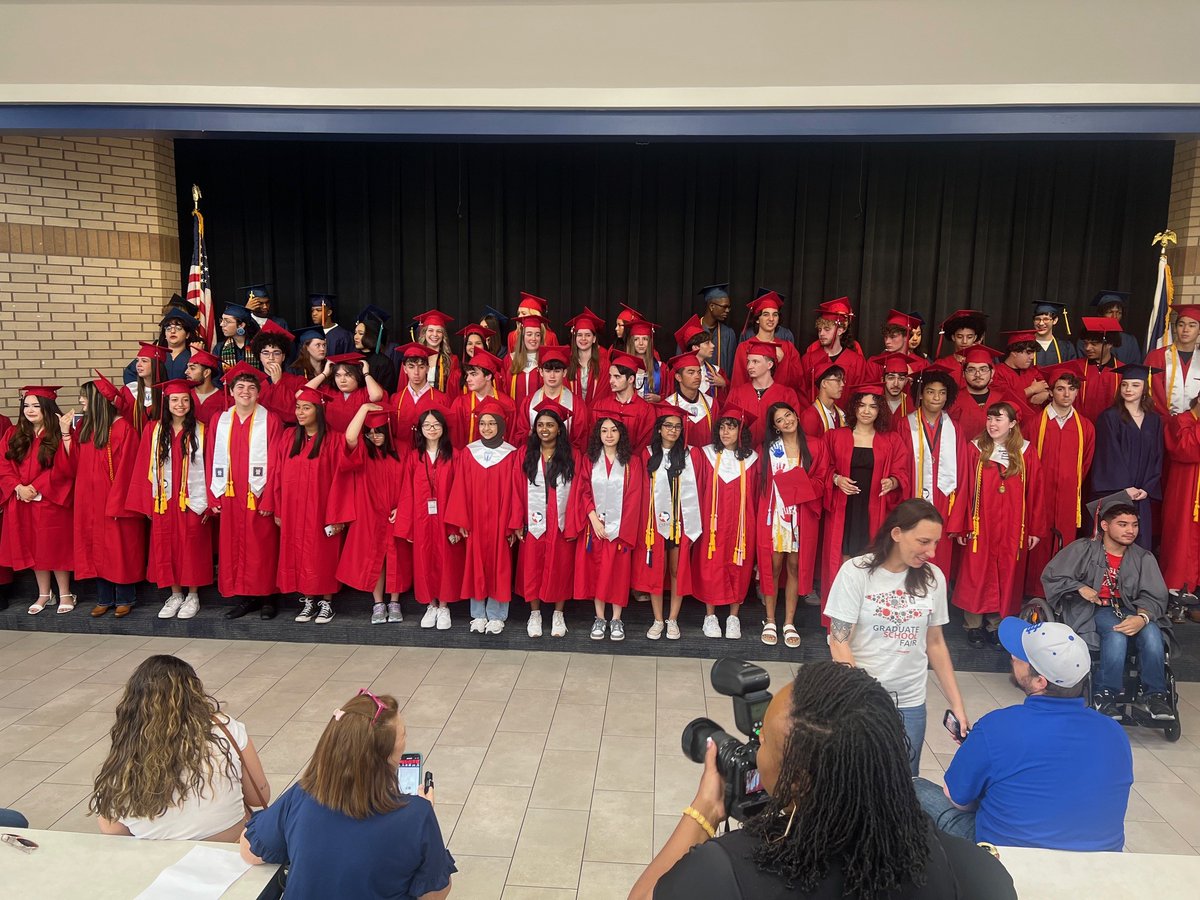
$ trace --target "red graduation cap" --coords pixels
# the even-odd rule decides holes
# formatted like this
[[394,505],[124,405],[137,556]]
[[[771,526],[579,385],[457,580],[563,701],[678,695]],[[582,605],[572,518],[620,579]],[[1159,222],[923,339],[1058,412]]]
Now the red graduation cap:
[[685,412],[675,405],[664,402],[658,402],[651,405],[654,411],[656,420],[668,416],[676,416],[685,419]]
[[267,376],[261,371],[248,364],[244,360],[237,363],[224,373],[222,377],[223,382],[230,388],[234,381],[240,377],[249,376],[255,379],[256,383],[261,387],[262,383],[267,380]]
[[162,397],[168,397],[174,395],[192,395],[192,384],[185,379],[173,379],[154,385],[154,388],[160,388]]
[[364,427],[371,429],[378,429],[388,427],[390,417],[388,411],[384,410],[374,410],[369,412],[364,419]]
[[583,312],[570,319],[565,323],[568,328],[573,331],[582,330],[588,330],[596,334],[600,333],[604,327],[604,320],[585,306]]
[[539,367],[543,367],[548,363],[555,362],[559,363],[565,368],[569,362],[569,348],[563,345],[541,347],[538,353],[538,359]]
[[565,423],[573,416],[573,411],[559,403],[556,399],[548,397],[544,397],[534,408],[535,413],[539,414],[545,412],[550,412],[558,416],[559,419]]
[[627,323],[642,320],[645,318],[640,312],[621,301],[622,311],[617,316],[617,321]]
[[843,320],[848,320],[854,318],[854,313],[848,297],[842,297],[832,300],[823,302],[817,306],[821,317],[836,321]]
[[623,351],[615,350],[610,352],[609,359],[610,365],[615,365],[631,369],[635,371],[644,370],[645,366],[644,362],[641,358]]
[[1018,329],[1020,330],[1002,331],[1001,334],[1006,336],[1006,347],[1011,347],[1017,344],[1024,343],[1032,343],[1036,342],[1036,333],[1031,329]]
[[1121,331],[1121,325],[1119,321],[1110,317],[1081,317],[1080,321],[1083,327],[1081,337],[1091,334],[1102,336]]
[[699,334],[707,334],[708,330],[702,325],[697,315],[693,315],[689,320],[674,333],[675,340],[679,347],[686,350],[690,341]]
[[963,354],[964,360],[964,366],[970,364],[981,364],[994,365],[997,358],[1004,355],[1002,352],[983,345],[974,345],[966,349]]
[[687,367],[699,367],[701,364],[697,355],[693,352],[687,352],[672,358],[668,361],[668,366],[672,371]]
[[302,387],[296,394],[296,400],[311,403],[320,406],[327,402],[329,398],[324,394],[314,388]]
[[93,382],[98,392],[109,402],[113,402],[119,393],[119,388],[113,383],[97,369],[93,369],[98,378]]
[[273,320],[268,318],[259,329],[259,335],[274,335],[292,342],[294,338],[292,333],[278,324]]
[[755,414],[736,405],[730,404],[719,411],[718,420],[721,421],[728,419],[736,421],[740,427],[749,427],[757,418]]
[[763,310],[768,309],[782,310],[783,301],[779,294],[774,291],[767,291],[748,303],[747,307],[751,314],[756,315],[760,314]]
[[779,341],[765,341],[757,339],[751,339],[745,342],[746,350],[747,355],[757,355],[762,356],[773,361],[777,360],[777,350],[779,346]]
[[359,364],[366,358],[359,350],[341,354],[328,357],[326,361],[334,365],[343,364]]
[[523,313],[515,320],[518,328],[535,328],[548,327],[550,323],[544,316],[537,314]]
[[193,349],[190,354],[189,362],[218,371],[220,370],[220,360],[213,354],[207,351]]
[[53,401],[57,400],[57,393],[61,388],[61,386],[38,386],[34,385],[21,388],[22,394],[26,396],[33,396]]
[[432,325],[444,328],[455,320],[443,312],[435,309],[420,314],[414,317],[414,321],[418,322],[421,326],[427,326]]
[[836,369],[841,370],[843,379],[845,376],[845,369],[837,362],[829,359],[813,368],[813,384],[819,386],[822,381],[829,377],[831,370]]
[[897,326],[905,328],[910,334],[916,328],[920,326],[920,321],[908,314],[891,308],[884,324],[885,326]]
[[483,415],[488,414],[495,416],[502,423],[505,419],[505,408],[493,397],[487,397],[476,405],[472,413],[473,417],[477,419]]
[[791,469],[775,473],[773,477],[774,483],[784,504],[789,507],[800,505],[816,499],[818,495],[808,475],[802,467],[798,466]]
[[456,334],[461,337],[465,338],[473,334],[477,335],[486,341],[490,337],[496,336],[497,332],[490,328],[481,324],[475,324],[473,323],[457,331]]
[[1172,307],[1176,320],[1186,317],[1200,322],[1200,305],[1178,304]]
[[1061,375],[1067,374],[1074,375],[1082,381],[1085,377],[1086,360],[1077,359],[1040,367],[1041,373],[1046,376],[1045,380],[1052,386]]
[[[428,360],[429,357],[436,355],[438,351],[425,345],[416,343],[407,343],[407,344],[396,346],[395,351],[399,356],[402,361],[406,359],[423,359]],[[352,354],[344,354],[349,357]]]
[[891,353],[883,354],[879,360],[885,375],[890,374],[909,374],[909,369],[910,365],[916,358],[907,353],[901,352],[893,352]]
[[464,367],[469,368],[473,367],[482,369],[493,374],[493,376],[497,375],[502,371],[503,363],[500,359],[488,351],[484,348],[479,348],[466,363]]
[[157,344],[139,341],[140,349],[138,356],[140,358],[148,358],[157,361],[161,363],[165,363],[168,353],[166,348]]
[[627,324],[627,336],[641,336],[652,337],[655,329],[661,326],[644,319],[638,319]]
[[858,394],[867,394],[875,396],[882,396],[884,392],[882,385],[875,383],[861,383],[850,388],[848,392],[851,396]]
[[540,315],[545,315],[548,310],[548,301],[545,299],[527,292],[522,291],[520,294],[520,300],[518,304],[518,309],[536,309]]

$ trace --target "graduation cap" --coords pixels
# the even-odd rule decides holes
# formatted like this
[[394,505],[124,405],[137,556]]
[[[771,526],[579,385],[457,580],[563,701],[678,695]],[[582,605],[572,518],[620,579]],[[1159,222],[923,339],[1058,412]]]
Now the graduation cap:
[[882,368],[885,375],[890,374],[901,374],[908,375],[910,364],[916,358],[905,352],[893,352],[882,355],[878,360]]
[[540,414],[546,412],[554,414],[564,423],[568,421],[573,415],[573,411],[563,405],[553,398],[548,397],[544,397],[534,408],[535,414]]
[[814,367],[813,372],[814,377],[813,381],[814,385],[818,385],[823,381],[830,377],[835,376],[845,377],[845,369],[835,361],[827,360],[825,362]]
[[264,298],[271,299],[273,292],[273,284],[268,282],[262,282],[238,287],[236,291],[244,295],[247,299],[256,298]]
[[940,357],[944,336],[953,334],[958,330],[964,328],[970,328],[975,331],[977,338],[986,332],[988,315],[980,311],[969,309],[961,309],[950,314],[941,324],[939,331],[939,340],[935,355]]
[[477,419],[484,415],[488,414],[493,415],[503,426],[505,419],[505,407],[498,402],[494,397],[486,397],[476,405],[472,412],[472,416]]
[[640,319],[628,323],[627,328],[627,337],[639,336],[652,337],[656,328],[660,326],[647,320]]
[[113,383],[97,369],[93,369],[97,376],[93,383],[97,391],[109,402],[113,402],[119,393],[119,388]]
[[738,423],[739,427],[745,428],[750,426],[757,418],[753,412],[743,409],[735,404],[731,404],[721,409],[717,417],[719,423],[725,420],[732,420]]
[[1096,294],[1091,303],[1091,307],[1102,308],[1114,304],[1120,305],[1123,307],[1128,304],[1131,295],[1127,292],[1105,290]]
[[1141,364],[1127,364],[1115,369],[1116,373],[1121,380],[1139,380],[1146,381],[1150,376],[1162,374],[1165,370],[1161,368],[1154,367]]
[[539,314],[523,313],[517,317],[516,322],[518,328],[542,328],[549,326],[549,321],[543,316]]
[[1080,321],[1084,329],[1080,337],[1087,340],[1089,335],[1093,335],[1102,340],[1106,340],[1108,335],[1122,330],[1120,323],[1113,318],[1100,316],[1093,317],[1082,317]]
[[610,365],[613,365],[630,369],[636,371],[645,369],[644,361],[639,357],[633,355],[619,350],[614,350],[610,352],[609,359]]
[[[161,390],[161,396],[168,397],[173,395],[192,394],[192,384],[184,379],[172,379],[154,385],[154,387]],[[97,387],[99,390],[99,383]]]
[[300,331],[295,334],[295,340],[298,345],[302,345],[308,341],[315,339],[326,340],[326,335],[323,329],[316,327],[309,327]]
[[389,413],[385,410],[369,411],[364,420],[364,426],[369,429],[385,429],[389,424]]
[[181,311],[186,313],[193,318],[197,317],[199,313],[199,306],[187,300],[177,293],[174,293],[168,303],[168,312],[173,309]]
[[708,330],[704,327],[700,321],[699,316],[693,315],[674,334],[675,339],[678,346],[686,351],[691,340],[699,335],[705,335],[709,334]]
[[489,338],[497,335],[496,331],[482,324],[469,324],[455,333],[464,339],[473,334],[478,336],[485,341]]
[[667,416],[675,416],[684,419],[685,417],[684,411],[672,404],[660,401],[651,405],[654,411],[656,421]]
[[640,312],[621,301],[619,304],[623,309],[617,316],[617,321],[626,323],[643,320],[645,318]]
[[318,406],[323,406],[324,403],[328,402],[328,397],[316,389],[307,387],[302,387],[296,394],[296,398],[297,402],[308,402]]
[[243,322],[250,320],[251,314],[247,308],[241,305],[235,304],[228,304],[225,309],[223,314]]
[[807,503],[817,498],[818,494],[809,476],[802,467],[797,466],[793,468],[776,472],[773,476],[774,485],[786,507],[792,507]]
[[260,388],[265,380],[267,380],[267,376],[261,371],[248,364],[244,360],[237,363],[224,373],[223,380],[227,387],[231,388],[234,382],[240,378],[247,377],[253,378]]
[[755,299],[746,305],[752,315],[757,315],[766,309],[770,309],[781,310],[783,303],[783,297],[774,291],[763,291],[757,295]]
[[1132,500],[1127,491],[1123,490],[1090,502],[1086,506],[1093,523],[1093,537],[1099,533],[1099,522],[1113,510],[1122,506],[1132,509],[1135,516],[1137,516],[1137,503]]
[[1001,334],[1007,336],[1006,345],[1007,348],[1011,348],[1016,345],[1027,343],[1036,343],[1036,333],[1031,329],[1021,329],[1017,330],[1002,331]]
[[427,362],[429,358],[437,354],[438,351],[425,345],[413,342],[399,345],[394,348],[394,352],[398,355],[402,363],[409,359],[423,360]]
[[391,319],[391,314],[373,304],[368,304],[359,312],[356,318],[356,324],[373,320],[382,325]]
[[503,362],[484,348],[479,348],[465,365],[468,368],[475,367],[490,373],[494,376],[499,375],[503,368]]
[[1200,305],[1175,304],[1172,308],[1176,320],[1186,317],[1200,322]]
[[285,340],[290,344],[294,339],[293,334],[271,319],[267,319],[260,328],[257,338],[260,338],[264,336],[277,338],[281,340]]
[[336,310],[336,305],[337,295],[332,293],[309,293],[308,298],[310,308],[328,308],[331,310]]
[[538,359],[539,368],[543,368],[552,363],[559,364],[565,369],[568,365],[570,351],[568,347],[561,345],[543,347],[539,350]]
[[139,345],[140,349],[137,355],[140,358],[148,358],[157,361],[161,363],[165,363],[168,353],[167,349],[160,345],[154,343],[139,341]]
[[729,289],[729,282],[725,282],[706,285],[699,289],[697,293],[706,303],[729,298],[728,287]]
[[861,383],[849,389],[848,393],[852,396],[856,394],[867,394],[875,396],[882,397],[884,392],[882,385],[875,383]]
[[545,299],[527,292],[522,291],[520,294],[520,300],[518,304],[518,310],[525,309],[536,309],[539,315],[545,315],[548,310],[548,301]]
[[980,344],[971,346],[963,353],[964,359],[964,366],[970,364],[986,364],[990,366],[994,366],[996,359],[1004,355],[1003,352],[994,349]]
[[33,385],[22,387],[20,390],[24,396],[32,396],[52,401],[57,400],[57,392],[61,390],[61,386],[42,386]]
[[414,320],[422,326],[438,326],[444,328],[455,320],[443,312],[435,309],[420,314],[414,317]]
[[956,394],[958,386],[950,370],[940,365],[929,365],[913,375],[914,386],[914,393],[918,394],[927,383],[939,383],[946,387],[948,394]]
[[[501,331],[505,330],[509,324],[510,320],[508,316],[497,309],[489,305],[485,305],[483,309],[483,318],[493,318]],[[486,324],[482,322],[479,324]]]
[[764,341],[759,339],[753,338],[745,342],[747,356],[750,355],[758,355],[769,359],[773,362],[777,360],[777,350],[779,346],[779,342],[775,341]]
[[568,320],[565,324],[571,331],[584,330],[588,330],[596,334],[600,333],[604,327],[604,320],[586,306],[585,305],[583,312]]
[[671,358],[668,362],[668,366],[672,371],[687,367],[699,367],[701,364],[697,355],[693,352],[687,352]]
[[918,323],[918,325],[923,327],[926,323],[924,316],[918,310],[910,310],[907,314],[910,318]]
[[780,301],[785,301],[787,298],[785,294],[774,290],[761,287],[756,288],[755,300],[769,294],[774,294],[778,297]]
[[1083,368],[1086,364],[1086,360],[1077,359],[1039,367],[1048,384],[1052,386],[1062,375],[1071,375],[1082,381],[1086,378]]
[[1034,316],[1041,315],[1049,315],[1055,318],[1063,318],[1068,335],[1072,334],[1066,304],[1053,301],[1043,300],[1033,300]]
[[350,352],[327,357],[326,361],[334,365],[345,364],[360,364],[365,358],[364,354],[359,351],[352,351]]
[[849,320],[854,318],[854,313],[848,297],[842,297],[823,302],[818,305],[818,312],[820,317],[848,324]]
[[201,366],[210,368],[215,371],[219,371],[221,365],[220,361],[215,355],[208,351],[204,350],[192,350],[189,359],[189,363],[195,363]]

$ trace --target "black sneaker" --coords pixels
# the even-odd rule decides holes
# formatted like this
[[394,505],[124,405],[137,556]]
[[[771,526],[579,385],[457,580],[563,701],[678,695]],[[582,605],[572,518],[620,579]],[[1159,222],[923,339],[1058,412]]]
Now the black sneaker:
[[1165,695],[1161,693],[1154,693],[1147,696],[1145,695],[1139,698],[1135,705],[1140,711],[1148,715],[1152,719],[1158,721],[1173,721],[1176,717]]
[[981,649],[985,646],[984,630],[981,628],[967,628],[967,639],[969,646],[975,649]]
[[986,641],[991,648],[997,650],[1004,650],[998,631],[988,630],[986,633]]
[[1093,707],[1101,714],[1118,721],[1123,719],[1123,709],[1116,701],[1116,695],[1112,692],[1107,690],[1103,690],[1093,695]]

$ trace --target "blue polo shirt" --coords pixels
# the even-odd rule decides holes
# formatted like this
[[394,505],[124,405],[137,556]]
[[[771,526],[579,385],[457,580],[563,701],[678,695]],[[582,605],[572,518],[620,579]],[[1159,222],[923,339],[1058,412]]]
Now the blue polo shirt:
[[1087,707],[1085,700],[1028,696],[1022,705],[996,710],[979,719],[944,774],[951,799],[961,807],[977,802],[976,839],[998,845],[1078,851],[1122,851],[1124,844],[1124,819],[1133,777],[1131,747],[1127,736],[1117,722]]

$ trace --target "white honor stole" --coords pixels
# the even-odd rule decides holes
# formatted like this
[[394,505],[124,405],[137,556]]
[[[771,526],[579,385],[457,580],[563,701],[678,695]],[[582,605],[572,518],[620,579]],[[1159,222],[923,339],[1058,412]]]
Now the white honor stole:
[[478,464],[483,468],[490,468],[498,464],[508,457],[516,449],[505,441],[495,448],[487,448],[480,439],[470,444],[466,448]]
[[1189,410],[1193,398],[1200,394],[1200,361],[1194,355],[1191,363],[1185,372],[1174,345],[1169,345],[1165,352],[1165,372],[1160,376],[1169,389],[1168,403],[1171,414],[1180,414]]
[[[527,500],[527,531],[536,538],[541,538],[547,530],[547,487],[545,475],[545,458],[540,458],[532,484],[526,478]],[[556,494],[556,514],[559,533],[565,530],[566,513],[570,494],[571,482],[562,481],[561,476],[555,488]]]
[[[906,417],[911,440],[916,471],[916,482],[914,486],[914,496],[932,502],[933,470],[934,455],[926,439],[919,409]],[[948,415],[942,413],[937,453],[938,463],[937,489],[946,497],[950,497],[957,488],[957,432],[954,424]]]
[[739,477],[744,469],[748,470],[759,457],[755,450],[744,460],[738,460],[735,453],[729,451],[721,453],[720,467],[716,465],[717,451],[710,444],[702,449],[710,465],[714,467],[715,472],[722,482],[728,483]]
[[610,473],[608,470],[604,451],[592,466],[591,478],[594,506],[597,513],[604,525],[607,538],[612,541],[619,535],[622,521],[625,481],[625,468],[618,459],[614,459]]
[[694,424],[705,418],[711,418],[711,405],[702,390],[695,402],[688,401],[676,391],[666,398],[665,402],[678,408],[687,415],[688,420]]
[[[1007,469],[1009,464],[1009,454],[1007,448],[1002,444],[995,444],[989,458],[984,458],[983,462],[991,461],[995,463],[1003,470]],[[1021,452],[1023,456],[1029,445],[1029,440],[1023,440]],[[979,439],[975,439],[974,443],[977,449],[981,449],[979,445]]]
[[[195,432],[196,449],[194,458],[184,457],[185,476],[184,481],[185,495],[181,497],[181,511],[184,505],[197,514],[203,514],[208,508],[208,496],[205,481],[204,465],[205,451],[205,429],[203,423],[197,423]],[[151,439],[151,459],[148,474],[155,511],[161,514],[166,512],[168,502],[173,499],[172,490],[173,479],[172,454],[168,452],[160,467],[156,465],[155,458],[158,452],[160,433],[163,427],[173,427],[156,420]]]
[[[256,499],[261,497],[266,484],[268,461],[268,420],[271,414],[265,407],[257,406],[251,416],[251,431],[249,441],[249,460],[247,508],[257,509]],[[236,408],[230,408],[221,414],[218,419],[213,438],[214,442],[213,467],[210,488],[214,496],[234,496],[233,477],[230,464],[230,448],[233,418],[237,413]]]
[[[698,538],[702,530],[697,482],[691,458],[686,456],[678,482],[678,505],[683,533],[693,542]],[[664,539],[671,539],[675,507],[670,480],[667,473],[669,463],[668,454],[664,452],[659,466],[652,480],[655,528]]]

